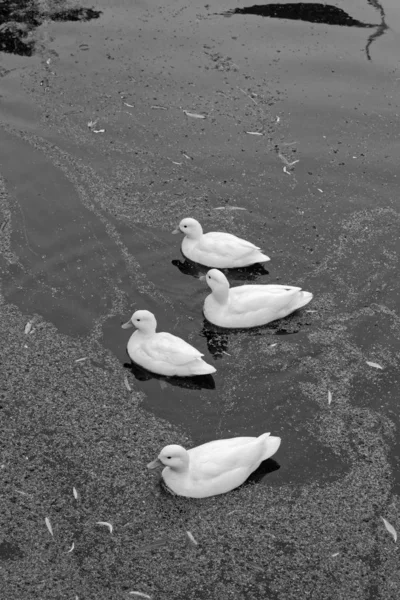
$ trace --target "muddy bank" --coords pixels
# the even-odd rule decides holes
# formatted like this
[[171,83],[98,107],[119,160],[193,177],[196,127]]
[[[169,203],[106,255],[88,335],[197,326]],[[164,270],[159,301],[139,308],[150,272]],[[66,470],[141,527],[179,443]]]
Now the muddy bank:
[[[397,159],[398,120],[395,15],[392,7],[373,2],[331,3],[352,18],[352,26],[312,20],[227,12],[238,7],[227,1],[210,6],[197,2],[173,4],[103,0],[97,3],[35,3],[36,21],[24,25],[31,53],[3,53],[0,152],[1,387],[2,532],[0,554],[7,598],[129,598],[134,590],[155,599],[268,598],[358,599],[399,597],[398,550],[381,517],[399,529],[398,360],[398,254]],[[179,240],[169,232],[186,215],[197,217],[207,230],[227,230],[258,243],[272,259],[265,272],[230,274],[234,285],[246,282],[299,284],[316,296],[308,310],[257,331],[223,335],[205,324],[200,310],[207,290],[179,253]],[[275,458],[246,485],[228,495],[198,502],[166,496],[145,466],[166,443],[196,444],[219,437],[265,432],[282,436],[282,445]],[[201,350],[217,369],[214,388],[186,387],[139,376],[125,367],[127,335],[118,326],[139,306],[155,312],[160,328],[182,336]],[[62,20],[49,17],[73,8],[89,18]]]

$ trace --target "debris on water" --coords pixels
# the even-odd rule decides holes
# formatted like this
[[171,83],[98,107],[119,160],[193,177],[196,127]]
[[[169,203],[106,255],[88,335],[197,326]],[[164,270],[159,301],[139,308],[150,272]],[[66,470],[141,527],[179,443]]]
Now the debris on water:
[[48,530],[52,536],[54,536],[53,531],[51,524],[51,523],[48,517],[45,518],[45,523]]
[[173,161],[172,160],[173,164],[177,165],[181,165],[184,163],[180,162]]
[[131,595],[135,595],[139,597],[145,598],[151,600],[151,596],[148,595],[144,593],[137,591],[132,591],[128,593]]
[[262,136],[265,134],[261,132],[246,131],[247,134],[257,136]]
[[279,123],[280,122],[280,118],[278,115],[276,118],[276,123]]
[[76,359],[75,362],[77,363],[85,361],[89,358],[87,357],[81,357],[83,358]]
[[274,344],[270,344],[270,346],[271,348],[276,346],[278,344],[276,343],[272,343]]
[[163,390],[168,388],[168,386],[166,382],[162,380],[159,380],[159,384],[161,389]]
[[330,405],[332,401],[332,394],[328,389],[328,405]]
[[186,531],[186,533],[189,539],[194,545],[198,545],[198,543],[195,539],[193,535],[190,531]]
[[32,321],[28,321],[25,326],[24,332],[26,335],[29,334],[32,328],[32,323],[33,325]]
[[225,206],[215,207],[214,210],[225,210],[236,211],[234,210],[246,211],[247,209],[242,207],[232,206],[226,205],[228,206]]
[[108,527],[111,535],[113,531],[113,527],[111,523],[107,522],[96,522],[96,524],[100,524],[99,525]]
[[188,160],[193,160],[193,158],[185,153],[182,152],[182,155]]
[[341,553],[338,552],[335,553],[330,556],[335,557],[337,556]]
[[186,110],[183,110],[183,111],[186,116],[198,119],[204,119],[207,118],[203,115],[196,113],[192,113]]
[[315,313],[318,311],[316,310],[305,310],[306,313]]
[[227,352],[223,350],[221,352],[226,355],[230,356],[232,355]]
[[258,105],[258,104],[254,98],[248,93],[243,89],[239,87],[238,89],[244,94],[257,105]]
[[317,188],[318,191],[322,193],[323,193],[323,190],[319,188]]
[[78,499],[78,493],[75,487],[73,487],[73,495],[76,500]]
[[19,490],[16,489],[15,492],[20,494],[26,496],[32,497],[32,494],[27,493],[23,491]]
[[134,105],[132,105],[126,102],[124,102],[124,106],[125,105],[128,107],[134,107]]
[[289,175],[290,175],[292,174],[288,171],[286,166],[283,167],[283,172],[284,172]]
[[383,370],[383,367],[379,364],[374,362],[368,361],[366,361],[366,364],[374,368],[380,369]]
[[98,119],[94,120],[95,121],[90,120],[87,124],[88,128],[94,133],[104,133],[105,131],[105,129],[94,129],[98,121]]
[[66,552],[68,553],[72,552],[74,549],[74,543],[73,541],[71,548]]
[[300,161],[298,160],[297,160],[290,162],[278,151],[278,156],[284,163],[287,167],[291,167]]
[[127,376],[125,376],[124,379],[124,383],[127,390],[127,391],[131,392],[132,390],[132,389],[129,383]]
[[149,108],[154,109],[167,110],[167,107],[157,105],[153,105]]
[[9,219],[4,220],[0,226],[0,231],[2,232],[6,227],[9,221]]
[[49,65],[51,63],[51,59],[50,58],[46,60],[46,64]]
[[397,542],[397,532],[395,529],[385,518],[381,517],[384,523],[385,527],[389,533],[393,536],[394,541]]

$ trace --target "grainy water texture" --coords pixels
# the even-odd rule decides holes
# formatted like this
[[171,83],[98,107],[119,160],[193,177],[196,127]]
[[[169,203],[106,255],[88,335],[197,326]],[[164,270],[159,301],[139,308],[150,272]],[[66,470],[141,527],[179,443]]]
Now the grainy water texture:
[[[400,598],[399,555],[400,506],[398,377],[400,324],[398,315],[400,6],[396,0],[341,0],[255,4],[244,0],[170,0],[1,0],[0,7],[0,379],[1,472],[0,557],[2,596],[7,600],[111,600],[140,597],[155,600],[394,600]],[[250,331],[221,330],[205,322],[201,307],[209,288],[198,278],[207,270],[185,261],[173,230],[186,215],[198,219],[206,231],[228,231],[256,243],[272,259],[263,267],[228,272],[230,284],[273,283],[297,285],[315,294],[312,303],[290,317]],[[145,468],[165,444],[178,443],[188,447],[219,438],[266,433],[282,436],[281,448],[240,489],[201,501],[170,496],[159,486],[159,475]],[[218,371],[212,376],[187,380],[157,377],[129,364],[126,348],[130,333],[119,327],[139,308],[155,313],[159,327],[191,342]]]

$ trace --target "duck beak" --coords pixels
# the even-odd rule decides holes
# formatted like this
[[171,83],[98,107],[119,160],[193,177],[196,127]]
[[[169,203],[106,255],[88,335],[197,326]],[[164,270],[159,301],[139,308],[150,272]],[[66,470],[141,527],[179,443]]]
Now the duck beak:
[[153,461],[147,464],[147,468],[150,469],[154,469],[160,466],[164,466],[160,459],[158,458]]
[[175,235],[176,234],[182,233],[181,232],[181,231],[179,227],[178,225],[178,227],[171,232],[171,233]]
[[133,327],[133,323],[129,320],[129,321],[121,325],[121,328],[126,329]]

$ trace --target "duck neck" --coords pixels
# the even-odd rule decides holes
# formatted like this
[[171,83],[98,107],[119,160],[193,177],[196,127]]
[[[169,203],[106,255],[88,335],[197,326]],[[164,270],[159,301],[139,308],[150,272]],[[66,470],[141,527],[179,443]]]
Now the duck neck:
[[198,240],[203,234],[203,230],[201,225],[199,223],[193,230],[185,234],[188,239],[194,240]]
[[154,327],[147,327],[139,330],[138,328],[137,331],[133,334],[142,337],[152,337],[156,332],[156,328]]
[[213,289],[212,291],[212,295],[215,300],[220,304],[226,304],[228,300],[229,291],[229,287],[218,287],[217,289]]

